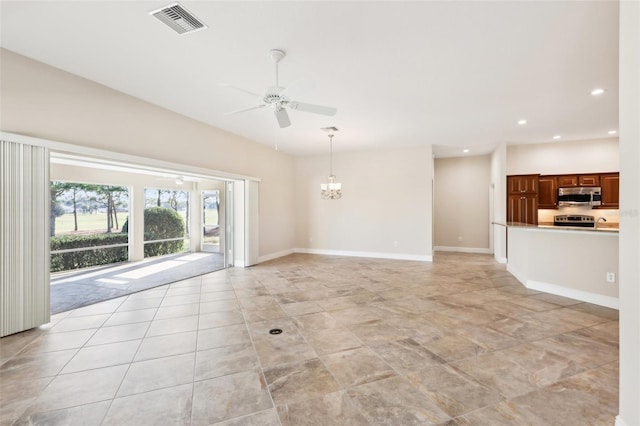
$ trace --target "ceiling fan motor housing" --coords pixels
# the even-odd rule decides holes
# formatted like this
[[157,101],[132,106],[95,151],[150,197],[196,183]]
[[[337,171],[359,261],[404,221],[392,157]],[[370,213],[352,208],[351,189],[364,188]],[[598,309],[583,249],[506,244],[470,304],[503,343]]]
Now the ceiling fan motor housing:
[[272,104],[283,104],[288,102],[288,98],[280,94],[285,88],[278,86],[272,86],[268,87],[262,100],[267,104],[271,105]]

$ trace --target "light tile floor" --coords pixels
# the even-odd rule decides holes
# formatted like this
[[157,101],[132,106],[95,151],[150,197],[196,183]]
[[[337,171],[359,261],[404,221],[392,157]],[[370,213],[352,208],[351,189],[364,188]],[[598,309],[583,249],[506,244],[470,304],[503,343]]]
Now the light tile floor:
[[[500,265],[487,255],[437,253],[433,263],[304,255],[292,255],[250,268],[224,270],[57,315],[48,326],[0,339],[0,424],[93,425],[366,425],[446,424],[451,425],[612,425],[618,408],[618,311],[525,289]],[[269,335],[271,328],[282,328],[283,334]]]

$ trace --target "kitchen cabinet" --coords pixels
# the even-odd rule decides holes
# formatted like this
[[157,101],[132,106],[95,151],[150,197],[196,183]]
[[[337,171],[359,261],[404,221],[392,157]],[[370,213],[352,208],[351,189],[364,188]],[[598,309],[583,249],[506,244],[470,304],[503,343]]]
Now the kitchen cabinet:
[[557,178],[557,183],[559,188],[570,187],[577,187],[578,185],[578,179],[577,175],[559,175]]
[[558,189],[570,187],[601,187],[601,206],[596,206],[592,208],[611,209],[619,209],[619,173],[591,173],[589,174],[555,175],[515,175],[507,176],[507,221],[531,224],[537,224],[537,209],[558,209],[557,200]]
[[538,179],[539,175],[521,175],[507,176],[507,190],[509,194],[537,194],[538,190]]
[[507,202],[507,222],[513,222],[524,223],[537,225],[538,221],[538,198],[537,194],[525,194],[521,195],[509,195]]
[[615,209],[619,208],[619,173],[609,173],[607,174],[601,174],[600,179],[602,203],[600,208],[611,208]]
[[578,186],[585,187],[599,187],[600,185],[600,175],[599,175],[593,174],[595,175],[578,175]]
[[596,174],[586,174],[582,175],[557,175],[557,183],[559,188],[572,187],[596,187],[600,186],[600,175]]
[[507,176],[507,189],[508,193],[507,202],[507,222],[514,222],[532,224],[537,224],[538,194],[538,187],[539,175],[521,175]]
[[540,176],[538,180],[538,209],[557,209],[558,176]]

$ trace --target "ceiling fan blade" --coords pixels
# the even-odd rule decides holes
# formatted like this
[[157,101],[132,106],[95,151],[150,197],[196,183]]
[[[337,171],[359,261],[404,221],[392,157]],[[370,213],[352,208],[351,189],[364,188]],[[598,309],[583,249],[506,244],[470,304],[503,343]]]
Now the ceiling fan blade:
[[266,106],[266,104],[262,104],[260,105],[259,105],[251,107],[238,110],[225,113],[223,114],[226,116],[244,112],[249,111],[256,109],[262,108]]
[[291,124],[288,114],[285,108],[280,107],[275,109],[274,113],[280,127],[283,128],[289,127]]
[[287,105],[292,109],[307,112],[331,116],[335,115],[338,109],[331,107],[323,106],[311,104],[303,103],[295,101],[290,101]]
[[223,87],[227,87],[235,90],[240,91],[255,97],[262,98],[262,95],[259,94],[239,87],[224,83],[218,83],[219,86]]

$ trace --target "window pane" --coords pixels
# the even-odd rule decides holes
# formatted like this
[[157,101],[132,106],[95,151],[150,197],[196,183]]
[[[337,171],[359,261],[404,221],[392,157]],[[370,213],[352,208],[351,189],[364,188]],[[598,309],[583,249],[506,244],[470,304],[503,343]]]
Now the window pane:
[[145,188],[144,236],[145,244],[144,252],[146,257],[151,257],[181,252],[189,249],[188,239],[189,209],[189,195],[188,191],[157,188]]
[[[129,199],[128,188],[120,186],[88,184],[73,182],[52,181],[50,185],[50,222],[51,272],[82,268],[120,262],[128,260],[128,209]],[[102,248],[90,249],[97,246]]]

